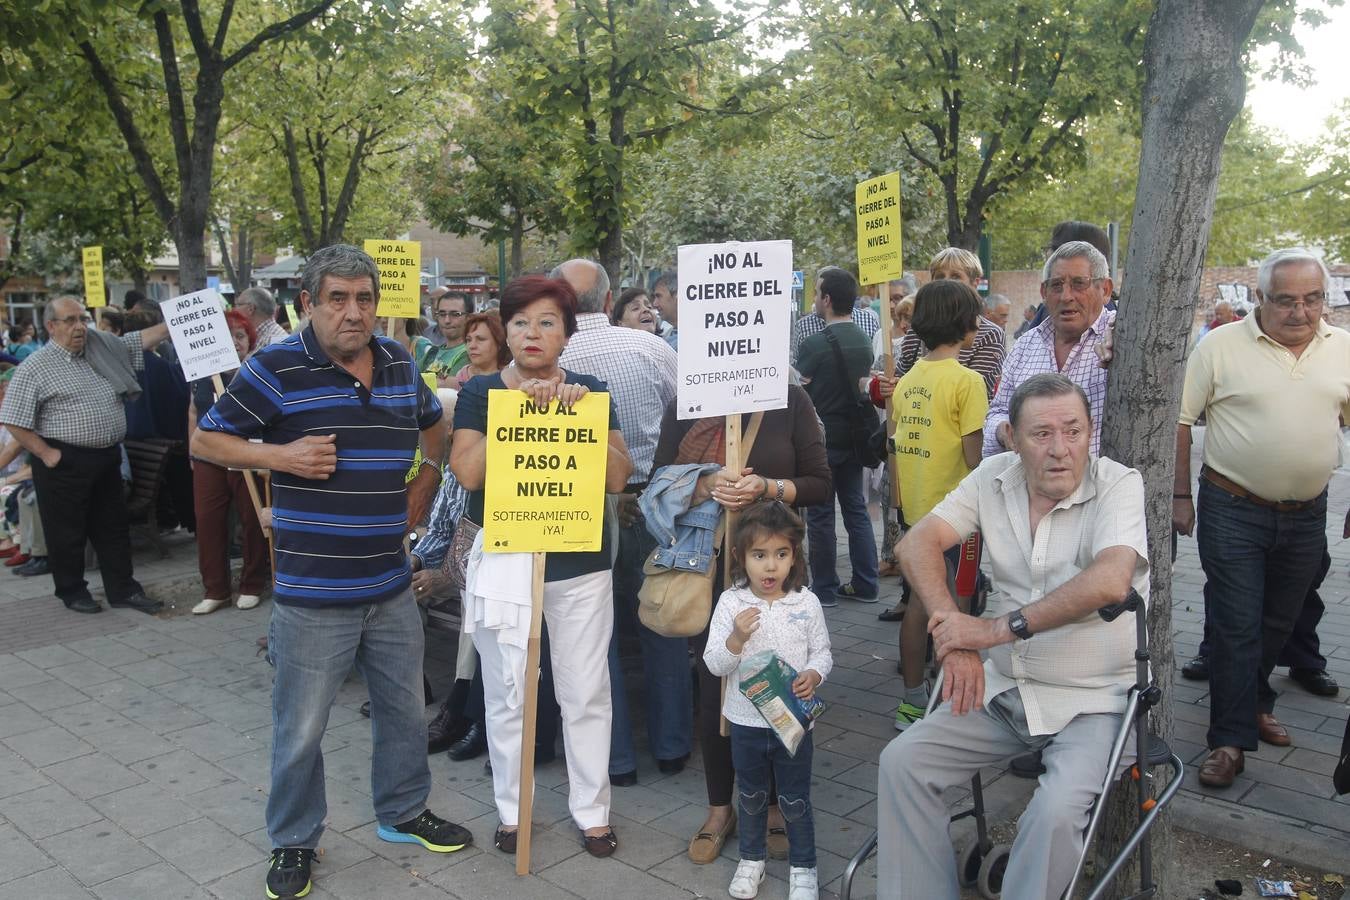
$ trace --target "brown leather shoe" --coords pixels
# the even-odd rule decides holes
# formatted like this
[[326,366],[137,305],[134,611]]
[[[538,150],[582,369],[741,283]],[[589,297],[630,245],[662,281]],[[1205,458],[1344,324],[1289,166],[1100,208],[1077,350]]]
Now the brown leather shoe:
[[736,825],[736,817],[733,811],[721,829],[711,832],[701,831],[690,840],[688,847],[688,858],[694,863],[700,865],[707,865],[718,859],[722,848],[728,837],[734,832]]
[[1275,746],[1283,747],[1292,745],[1292,740],[1284,726],[1280,724],[1273,714],[1265,713],[1258,713],[1256,717],[1259,739],[1263,742]]
[[1245,758],[1242,750],[1230,746],[1213,749],[1199,767],[1198,780],[1204,786],[1218,788],[1227,788],[1233,784],[1237,775],[1245,770]]

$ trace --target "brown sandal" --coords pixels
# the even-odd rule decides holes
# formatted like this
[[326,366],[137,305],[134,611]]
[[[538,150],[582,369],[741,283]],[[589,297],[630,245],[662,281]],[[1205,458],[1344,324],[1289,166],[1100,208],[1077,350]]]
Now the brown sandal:
[[517,847],[518,831],[506,831],[498,827],[494,834],[494,846],[499,850],[507,854],[514,855],[517,851]]
[[696,834],[690,841],[687,852],[690,860],[694,863],[700,865],[710,864],[718,858],[727,839],[735,831],[736,821],[735,813],[733,812],[722,829],[710,832],[702,831]]
[[583,830],[581,836],[583,846],[590,855],[597,858],[605,858],[610,856],[616,851],[618,844],[616,836],[612,829],[603,834],[594,836],[587,836]]

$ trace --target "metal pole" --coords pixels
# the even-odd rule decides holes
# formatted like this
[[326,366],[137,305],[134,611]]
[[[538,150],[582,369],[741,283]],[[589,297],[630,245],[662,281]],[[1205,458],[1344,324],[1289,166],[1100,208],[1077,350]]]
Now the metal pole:
[[981,235],[978,245],[978,255],[985,278],[983,285],[979,292],[982,297],[987,297],[991,290],[992,269],[991,238],[987,233]]

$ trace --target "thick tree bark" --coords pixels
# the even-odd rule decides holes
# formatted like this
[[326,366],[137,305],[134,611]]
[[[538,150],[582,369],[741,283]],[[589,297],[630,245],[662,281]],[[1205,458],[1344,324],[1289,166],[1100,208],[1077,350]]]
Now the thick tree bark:
[[[1130,245],[1114,338],[1115,356],[1110,375],[1102,436],[1102,454],[1137,468],[1144,475],[1151,570],[1150,630],[1154,678],[1164,691],[1164,703],[1154,712],[1153,731],[1166,739],[1172,734],[1170,687],[1174,668],[1171,621],[1171,501],[1176,424],[1186,355],[1217,189],[1221,150],[1229,125],[1244,103],[1242,54],[1262,2],[1258,0],[1161,0],[1149,25],[1144,51],[1146,74],[1142,116],[1142,147]],[[1119,801],[1110,812],[1100,847],[1108,851],[1132,826],[1136,815],[1132,804]],[[1165,819],[1152,835],[1160,897],[1179,894],[1160,881],[1168,875],[1169,828]],[[1138,876],[1133,864],[1121,873],[1112,889],[1120,896]]]

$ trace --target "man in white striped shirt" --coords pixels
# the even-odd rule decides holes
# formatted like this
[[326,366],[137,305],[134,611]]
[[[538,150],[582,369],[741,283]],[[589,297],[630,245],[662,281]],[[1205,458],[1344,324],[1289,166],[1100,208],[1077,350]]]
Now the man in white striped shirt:
[[577,332],[570,338],[559,363],[566,369],[604,380],[618,410],[619,425],[633,462],[633,473],[624,494],[615,497],[619,525],[614,574],[615,627],[609,657],[613,716],[610,763],[611,784],[620,786],[635,784],[637,767],[623,673],[618,654],[619,622],[634,621],[642,647],[650,747],[663,773],[680,772],[692,747],[692,684],[688,674],[687,639],[660,637],[637,620],[637,595],[643,581],[642,564],[655,544],[637,511],[636,498],[649,479],[664,412],[676,395],[677,354],[664,340],[649,333],[611,324],[608,316],[612,303],[609,278],[603,267],[589,260],[573,259],[557,267],[550,275],[570,283],[578,295]]

